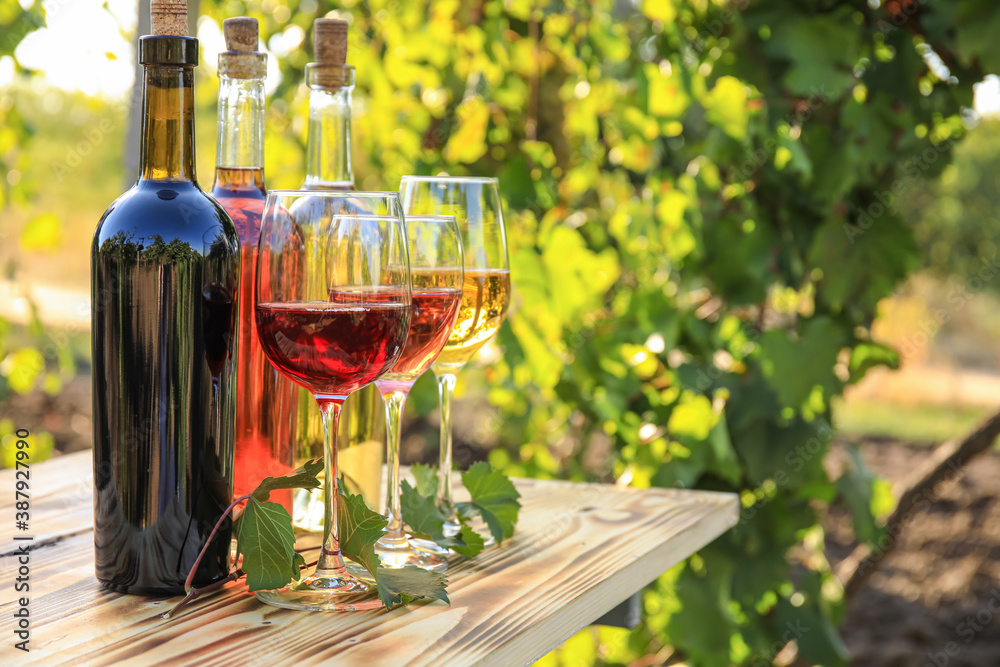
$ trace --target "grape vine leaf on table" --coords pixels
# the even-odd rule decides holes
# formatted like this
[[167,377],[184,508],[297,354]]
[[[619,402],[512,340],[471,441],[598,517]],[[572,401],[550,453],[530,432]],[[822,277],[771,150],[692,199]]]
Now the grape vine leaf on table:
[[418,598],[436,598],[450,605],[450,600],[447,595],[446,590],[447,578],[443,573],[427,571],[417,567],[408,566],[401,568],[392,568],[380,567],[377,572],[378,595],[385,607],[390,610],[399,605],[405,605]]
[[252,493],[253,497],[262,502],[268,501],[271,491],[300,488],[307,489],[319,488],[321,484],[317,476],[324,471],[324,461],[321,457],[307,462],[301,467],[281,477],[268,477],[263,480]]
[[363,566],[376,579],[378,596],[388,610],[421,598],[436,598],[450,604],[446,591],[447,578],[443,574],[427,571],[417,567],[389,568],[383,567],[374,546],[382,536],[387,523],[385,518],[370,509],[361,495],[351,495],[340,491],[338,506],[338,517],[341,553]]
[[338,487],[339,495],[337,506],[338,528],[340,541],[339,546],[343,555],[349,557],[364,567],[374,578],[381,563],[374,546],[382,536],[387,523],[382,516],[368,508],[362,496],[348,494]]
[[463,484],[470,493],[471,499],[469,503],[459,502],[456,506],[461,516],[467,519],[478,514],[485,521],[498,546],[504,538],[511,538],[521,505],[518,501],[520,495],[509,478],[502,473],[493,469],[489,462],[478,462],[462,475]]
[[259,501],[256,496],[251,496],[239,518],[235,521],[234,532],[237,542],[237,559],[241,553],[243,557],[242,568],[250,591],[277,589],[300,577],[300,566],[305,565],[305,561],[294,549],[295,540],[291,518],[286,509],[278,503]]
[[450,548],[469,559],[481,552],[484,547],[484,542],[481,536],[469,527],[463,524],[459,534],[449,537],[444,535],[445,515],[438,506],[434,495],[428,497],[421,494],[404,479],[402,483],[401,505],[403,521],[411,528],[410,532],[414,537],[431,540],[443,547]]

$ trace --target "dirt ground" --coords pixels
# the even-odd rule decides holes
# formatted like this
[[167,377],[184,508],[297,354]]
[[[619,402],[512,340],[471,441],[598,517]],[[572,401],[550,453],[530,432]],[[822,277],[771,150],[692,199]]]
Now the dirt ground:
[[[840,632],[853,655],[853,667],[1000,667],[1000,471],[1000,455],[993,451],[980,456],[940,485],[931,496],[931,502],[902,530],[896,550],[881,560],[877,571],[849,608]],[[932,448],[882,440],[861,442],[863,456],[870,467],[896,486],[926,459]],[[828,556],[834,566],[854,547],[849,521],[844,513],[833,511],[827,519]]]
[[[869,583],[847,611],[841,632],[852,654],[854,667],[1000,667],[1000,454],[993,451],[980,457],[937,488],[929,505],[903,530],[896,551],[885,557]],[[14,418],[15,427],[43,428],[53,433],[58,451],[68,452],[89,448],[91,438],[89,377],[74,379],[59,397],[15,396],[0,407],[0,414]],[[898,485],[929,456],[931,448],[892,441],[871,439],[859,444],[869,466],[891,482]],[[854,544],[847,513],[835,508],[826,517],[828,556],[834,566],[852,551]],[[478,460],[484,452],[464,444],[455,456]],[[832,453],[833,459],[844,455],[839,446]]]

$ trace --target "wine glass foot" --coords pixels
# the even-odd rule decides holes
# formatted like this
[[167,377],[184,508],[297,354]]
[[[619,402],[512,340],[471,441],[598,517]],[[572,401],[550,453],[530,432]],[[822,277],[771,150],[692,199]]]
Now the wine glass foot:
[[315,573],[281,589],[255,592],[257,599],[267,604],[287,609],[329,611],[355,611],[377,609],[383,605],[375,593],[374,582],[369,583],[351,574],[347,568]]
[[432,541],[417,538],[407,535],[409,543],[413,548],[422,551],[431,553],[443,559],[447,560],[452,552],[449,548],[443,547]]
[[424,541],[411,541],[404,537],[397,541],[384,539],[376,543],[375,550],[379,557],[382,565],[387,568],[399,568],[412,566],[431,571],[442,572],[448,568],[448,550],[431,543],[433,549],[424,546],[428,544]]

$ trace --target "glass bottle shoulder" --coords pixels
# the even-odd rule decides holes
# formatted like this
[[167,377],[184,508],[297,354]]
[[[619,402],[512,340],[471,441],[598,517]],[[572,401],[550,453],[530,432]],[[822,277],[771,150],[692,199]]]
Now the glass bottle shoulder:
[[95,254],[108,250],[114,250],[116,246],[127,243],[144,247],[160,241],[168,245],[183,244],[202,254],[210,252],[239,255],[239,241],[235,226],[226,211],[193,181],[170,181],[140,180],[114,202],[103,215],[96,229],[93,248]]

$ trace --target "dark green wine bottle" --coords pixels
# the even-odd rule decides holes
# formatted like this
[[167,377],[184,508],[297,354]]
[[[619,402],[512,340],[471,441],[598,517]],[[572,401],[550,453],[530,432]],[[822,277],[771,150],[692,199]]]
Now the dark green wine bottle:
[[[240,268],[239,239],[229,215],[195,182],[193,70],[198,61],[198,41],[188,36],[156,35],[139,39],[139,59],[144,68],[140,172],[136,184],[109,207],[97,227],[92,248],[92,318],[96,576],[104,586],[121,592],[166,595],[183,594],[185,580],[214,525],[231,501],[233,480],[235,311]],[[228,576],[231,529],[228,520],[215,537],[193,580],[202,586]]]

